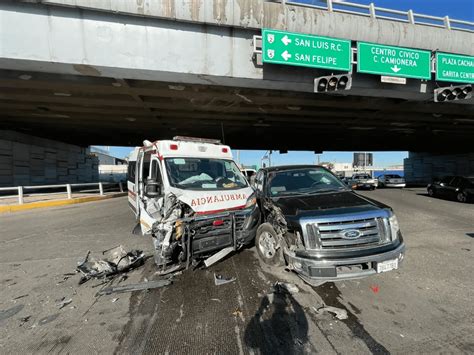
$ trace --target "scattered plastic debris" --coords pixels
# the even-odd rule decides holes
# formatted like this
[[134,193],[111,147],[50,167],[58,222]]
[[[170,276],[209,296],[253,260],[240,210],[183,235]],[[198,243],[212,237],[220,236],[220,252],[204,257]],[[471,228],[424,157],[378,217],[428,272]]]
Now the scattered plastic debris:
[[64,296],[59,302],[57,305],[59,308],[60,309],[61,309],[68,305],[68,304],[72,303],[72,299],[66,299]]
[[123,246],[120,245],[116,247],[102,252],[104,259],[97,260],[90,256],[90,250],[87,254],[84,260],[78,264],[77,269],[79,271],[84,275],[79,282],[81,284],[92,278],[96,278],[109,277],[132,270],[144,264],[145,256],[144,252],[140,250],[133,250],[129,252],[126,251]]
[[120,298],[114,298],[114,300],[113,298],[111,302],[114,303]]
[[20,324],[19,326],[21,327],[30,320],[31,316],[31,315],[28,316],[20,318]]
[[167,279],[145,282],[137,284],[132,284],[121,286],[117,286],[103,289],[99,291],[97,295],[106,295],[114,293],[132,292],[134,291],[145,290],[163,287],[172,284],[171,280]]
[[242,317],[243,313],[238,307],[237,309],[236,309],[232,312],[232,316],[233,315],[236,317]]
[[379,291],[379,286],[375,285],[371,285],[373,286],[370,286],[370,288],[376,295]]
[[214,277],[215,285],[218,286],[233,282],[234,281],[237,279],[235,277],[229,278],[227,278],[219,274],[214,273]]
[[278,292],[287,292],[291,294],[294,294],[299,292],[299,288],[295,285],[290,283],[280,282],[276,282],[274,285],[275,290]]
[[317,308],[313,307],[313,309],[316,313],[321,314],[325,312],[333,313],[337,319],[342,320],[344,320],[348,318],[347,310],[330,306],[323,305],[322,307]]
[[235,250],[233,247],[227,247],[214,254],[208,258],[204,260],[204,263],[206,267],[208,267],[212,265],[218,261],[222,259]]

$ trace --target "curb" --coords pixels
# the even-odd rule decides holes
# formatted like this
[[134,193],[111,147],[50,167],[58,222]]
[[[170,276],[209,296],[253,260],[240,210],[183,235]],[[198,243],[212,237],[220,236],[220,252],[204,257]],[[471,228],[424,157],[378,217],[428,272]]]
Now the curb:
[[44,208],[62,206],[75,204],[89,202],[104,200],[119,197],[125,196],[128,194],[126,192],[122,192],[111,195],[101,196],[96,196],[82,197],[69,199],[46,201],[27,203],[20,205],[14,205],[0,206],[0,213],[4,213],[20,211],[40,208]]

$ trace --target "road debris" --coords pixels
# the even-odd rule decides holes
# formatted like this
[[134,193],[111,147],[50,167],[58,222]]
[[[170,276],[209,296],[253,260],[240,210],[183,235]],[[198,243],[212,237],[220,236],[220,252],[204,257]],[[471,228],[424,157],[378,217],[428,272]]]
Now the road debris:
[[214,277],[215,285],[218,286],[233,282],[234,281],[237,279],[235,277],[229,278],[227,278],[219,274],[214,273]]
[[238,317],[242,318],[243,314],[243,312],[238,308],[236,309],[232,312],[232,315],[236,316],[234,317]]
[[118,286],[101,289],[96,295],[108,295],[114,293],[132,292],[135,291],[153,289],[162,287],[172,284],[171,280],[167,279],[161,279],[163,280],[158,280],[140,283],[138,284],[131,284],[122,286]]
[[21,295],[14,298],[11,300],[16,300],[29,296],[28,294],[23,294],[25,295]]
[[102,252],[105,258],[97,260],[90,256],[90,250],[87,254],[84,260],[77,265],[77,270],[81,272],[84,275],[79,282],[81,284],[92,278],[96,278],[109,277],[132,270],[144,264],[145,256],[144,252],[140,250],[134,250],[127,252],[123,246],[120,245],[116,247]]
[[370,288],[376,295],[379,291],[379,286],[375,285],[371,285],[373,286],[370,286]]
[[21,327],[30,320],[31,316],[31,315],[28,316],[20,318],[20,324],[19,326]]
[[344,320],[348,318],[347,310],[330,306],[323,305],[323,306],[318,308],[312,307],[314,311],[318,314],[321,314],[325,312],[333,313],[337,319],[342,320]]
[[292,294],[298,293],[299,292],[299,288],[295,285],[291,283],[280,282],[276,282],[274,285],[274,287],[275,291],[280,292],[286,292]]
[[113,298],[111,302],[114,303],[120,298],[114,298],[114,300]]
[[64,296],[59,302],[57,305],[59,308],[60,309],[61,309],[68,305],[68,304],[72,303],[72,299],[66,299]]
[[212,265],[218,261],[222,259],[235,250],[233,247],[227,247],[214,254],[208,258],[204,260],[204,263],[206,267],[208,267]]

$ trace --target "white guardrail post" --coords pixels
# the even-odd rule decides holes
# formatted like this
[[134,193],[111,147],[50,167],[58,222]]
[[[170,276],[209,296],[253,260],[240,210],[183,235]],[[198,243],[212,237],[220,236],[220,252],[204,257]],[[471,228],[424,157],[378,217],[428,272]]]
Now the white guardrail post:
[[374,3],[370,3],[369,6],[369,11],[370,17],[375,19],[376,18],[376,14],[375,7]]
[[122,182],[119,182],[119,186],[120,192],[123,192],[123,189]]
[[67,193],[67,197],[68,199],[72,199],[72,189],[70,184],[66,184]]
[[18,186],[18,202],[20,205],[24,203],[23,194],[23,188],[22,186]]
[[332,0],[327,0],[327,8],[329,12],[333,12],[333,5]]
[[101,196],[104,195],[103,186],[102,182],[99,182],[99,191]]

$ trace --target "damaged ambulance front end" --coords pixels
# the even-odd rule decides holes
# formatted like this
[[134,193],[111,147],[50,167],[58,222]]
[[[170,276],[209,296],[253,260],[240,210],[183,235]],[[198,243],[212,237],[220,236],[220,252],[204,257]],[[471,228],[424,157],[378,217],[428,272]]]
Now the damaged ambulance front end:
[[232,159],[229,148],[219,144],[179,141],[162,141],[154,144],[151,150],[149,175],[145,178],[147,168],[143,166],[143,194],[138,199],[139,220],[141,233],[152,235],[155,249],[155,261],[159,268],[159,272],[164,274],[199,264],[203,259],[206,267],[253,241],[260,218],[255,196],[252,189]]

